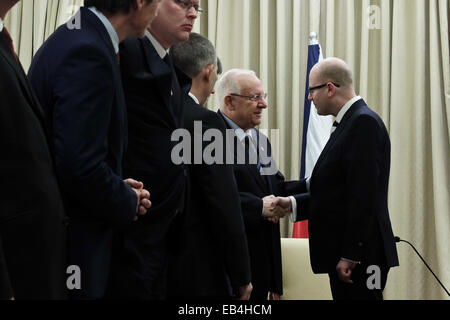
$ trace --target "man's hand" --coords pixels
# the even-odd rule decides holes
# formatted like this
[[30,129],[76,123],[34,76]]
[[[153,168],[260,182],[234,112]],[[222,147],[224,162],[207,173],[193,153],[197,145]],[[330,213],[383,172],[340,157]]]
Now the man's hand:
[[238,288],[237,289],[235,293],[234,299],[239,300],[249,300],[250,298],[253,287],[251,283],[247,284]]
[[[263,197],[264,208],[263,217],[265,218],[269,221],[273,223],[278,223],[280,218],[284,218],[284,217],[289,211],[278,205],[277,204],[277,200],[278,198],[273,195],[272,195],[264,198]],[[290,199],[288,199],[289,201],[290,203]]]
[[138,220],[138,216],[144,216],[147,212],[147,210],[151,207],[150,194],[146,189],[143,189],[144,184],[133,179],[126,179],[125,182],[126,183],[134,190],[138,198],[138,202],[137,215],[134,217],[133,221],[137,221]]
[[351,275],[353,270],[356,266],[357,264],[352,262],[341,260],[340,260],[336,268],[338,276],[341,281],[345,283],[353,284],[353,282],[351,279]]
[[281,208],[287,213],[292,212],[292,202],[290,198],[288,197],[275,197],[277,198],[273,199],[273,204]]

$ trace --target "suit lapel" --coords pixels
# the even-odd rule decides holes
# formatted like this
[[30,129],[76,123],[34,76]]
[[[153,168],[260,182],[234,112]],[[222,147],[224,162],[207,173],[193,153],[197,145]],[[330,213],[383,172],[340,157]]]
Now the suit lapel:
[[329,151],[338,139],[341,134],[349,123],[351,121],[348,121],[356,111],[357,109],[366,104],[363,99],[359,100],[347,111],[337,129],[331,134],[330,138],[322,152],[319,157],[313,170],[312,177],[314,174],[320,167],[326,158]]
[[156,84],[159,90],[158,91],[166,107],[166,111],[169,113],[175,127],[177,127],[178,120],[175,114],[173,109],[170,104],[170,98],[172,82],[171,78],[172,74],[170,67],[163,61],[154,48],[149,39],[147,37],[140,39],[146,58],[149,70],[155,76],[156,80]]
[[31,107],[33,111],[39,119],[43,125],[46,130],[46,118],[44,113],[39,104],[29,83],[26,75],[19,61],[16,60],[2,36],[0,36],[0,53],[15,72],[18,79],[23,92]]
[[[255,181],[261,188],[263,190],[264,190],[266,194],[267,192],[268,185],[266,183],[265,179],[260,173],[258,170],[257,165],[253,164],[246,164],[248,165],[243,165],[248,172],[250,176],[252,176]],[[221,111],[219,109],[218,113],[221,117],[223,120],[225,124],[227,129],[232,129],[229,125]],[[237,164],[238,157],[237,152],[238,148],[237,147],[232,149],[234,149],[234,163]],[[236,138],[237,142],[238,143],[242,143],[241,142],[233,130],[233,138]]]

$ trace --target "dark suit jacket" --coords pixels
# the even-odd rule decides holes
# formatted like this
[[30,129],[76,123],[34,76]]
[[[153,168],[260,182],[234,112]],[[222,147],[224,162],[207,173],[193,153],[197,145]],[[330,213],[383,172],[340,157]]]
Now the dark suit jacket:
[[[281,295],[283,293],[282,282],[281,246],[279,224],[270,223],[262,217],[263,209],[263,198],[270,195],[281,196],[286,196],[306,191],[305,181],[296,181],[286,182],[284,176],[278,170],[276,174],[264,176],[260,174],[256,164],[239,164],[236,155],[238,148],[234,148],[235,154],[235,159],[234,172],[239,192],[249,249],[251,265],[251,271],[253,288],[252,297],[259,299],[264,299],[270,291]],[[271,162],[271,144],[265,136],[258,132],[260,139],[266,139],[267,150],[261,149],[264,144],[259,144],[260,152],[266,153]],[[228,129],[231,129],[224,117],[223,119]],[[219,110],[219,115],[223,116]]]
[[346,258],[355,261],[361,261],[363,266],[377,265],[381,267],[392,267],[398,265],[398,258],[388,210],[388,188],[390,164],[390,142],[387,130],[378,115],[368,108],[364,101],[360,100],[349,109],[328,142],[315,165],[310,182],[310,190],[311,198],[305,201],[298,199],[299,209],[299,219],[305,218],[304,212],[309,219],[309,235],[311,264],[314,273],[333,273],[340,258]]
[[64,210],[53,161],[48,145],[45,116],[38,103],[20,63],[16,61],[8,45],[0,33],[0,149],[2,153],[0,162],[0,299],[10,299],[13,295],[17,299],[64,299],[66,295],[65,283],[66,257],[66,248]]
[[[187,172],[183,165],[175,165],[171,159],[172,148],[176,143],[171,141],[172,132],[182,126],[183,114],[175,111],[171,103],[172,72],[169,66],[160,57],[147,37],[140,39],[127,39],[120,45],[121,67],[129,119],[129,147],[126,155],[124,167],[126,175],[142,181],[151,194],[152,207],[145,216],[125,230],[118,242],[119,247],[114,276],[114,286],[111,290],[112,297],[125,298],[155,298],[163,296],[164,284],[154,284],[162,279],[166,265],[166,240],[173,221],[183,202]],[[178,82],[184,94],[179,96],[182,105],[182,98],[190,89],[191,79],[179,73]]]
[[82,273],[82,290],[73,292],[83,298],[103,298],[110,266],[114,226],[128,225],[136,214],[137,198],[133,190],[123,182],[122,164],[127,142],[127,117],[119,66],[110,37],[106,29],[96,15],[86,8],[81,8],[81,29],[69,30],[65,24],[58,28],[39,50],[34,58],[29,72],[31,81],[41,103],[49,118],[53,149],[56,160],[56,165],[70,220],[69,227],[70,263],[80,266]]
[[[192,148],[189,169],[189,180],[190,200],[182,217],[180,252],[171,259],[169,277],[171,292],[171,296],[190,298],[231,298],[232,289],[250,283],[250,264],[246,238],[236,182],[233,173],[233,165],[219,164],[194,163],[194,140],[203,138],[194,132],[194,121],[201,121],[202,129],[201,134],[210,129],[216,129],[224,138],[226,129],[221,117],[197,104],[191,97],[186,96],[184,126],[190,132]],[[210,142],[203,142],[202,154]]]

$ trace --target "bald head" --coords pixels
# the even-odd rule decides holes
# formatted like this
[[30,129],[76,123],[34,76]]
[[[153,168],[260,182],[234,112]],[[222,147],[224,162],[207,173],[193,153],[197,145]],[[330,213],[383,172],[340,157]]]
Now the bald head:
[[336,116],[345,104],[354,97],[356,96],[353,84],[353,78],[352,73],[348,65],[343,60],[336,58],[327,58],[314,66],[311,70],[309,80],[309,87],[310,85],[308,99],[313,101],[319,115],[332,115]]
[[334,82],[339,84],[343,88],[353,88],[353,76],[351,71],[349,67],[346,62],[338,58],[331,57],[324,60],[315,65],[311,71],[317,73],[317,79],[323,83],[328,82]]

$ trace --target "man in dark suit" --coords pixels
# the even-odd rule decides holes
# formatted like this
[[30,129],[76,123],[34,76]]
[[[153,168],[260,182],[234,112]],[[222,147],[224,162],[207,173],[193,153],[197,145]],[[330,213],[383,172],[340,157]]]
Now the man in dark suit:
[[127,116],[117,55],[120,41],[127,37],[142,36],[148,24],[155,15],[157,1],[134,0],[124,1],[85,0],[85,6],[77,14],[80,26],[62,25],[41,47],[33,60],[30,70],[30,78],[40,101],[50,119],[52,144],[58,172],[69,218],[69,263],[81,268],[81,289],[72,291],[75,299],[98,299],[104,297],[110,270],[114,230],[132,223],[150,207],[149,194],[143,187],[142,183],[129,179],[123,181],[122,164],[127,144]]
[[0,299],[66,299],[65,283],[66,259],[65,215],[53,161],[49,148],[46,118],[36,98],[14,50],[12,40],[3,23],[6,13],[19,1],[15,0],[8,0],[0,2],[0,147],[2,154],[0,161]]
[[[192,78],[192,86],[184,106],[184,126],[188,131],[191,138],[191,146],[189,164],[189,182],[190,198],[181,217],[182,223],[180,230],[181,249],[170,259],[168,276],[169,280],[170,296],[179,298],[202,299],[229,299],[234,298],[248,300],[252,288],[250,282],[250,265],[246,238],[236,183],[234,178],[232,165],[226,165],[224,157],[219,162],[207,163],[202,158],[208,144],[203,141],[203,147],[194,149],[194,139],[201,139],[206,131],[215,130],[222,138],[226,137],[226,128],[219,115],[202,107],[213,92],[219,71],[215,48],[208,39],[193,32],[188,41],[171,47],[171,53],[175,66]],[[197,125],[201,125],[201,131],[194,130]],[[200,161],[195,161],[199,155]]]
[[183,98],[189,91],[192,80],[175,69],[168,51],[172,45],[188,40],[199,11],[198,0],[188,2],[184,1],[162,0],[159,5],[157,16],[151,24],[144,38],[126,40],[121,46],[121,68],[129,118],[129,146],[125,159],[125,173],[138,179],[151,188],[153,207],[145,218],[125,229],[118,242],[121,246],[115,264],[112,286],[109,291],[112,298],[135,299],[164,299],[166,292],[167,246],[174,219],[183,209],[184,205],[187,170],[184,166],[175,164],[171,157],[172,149],[175,144],[171,138],[174,131],[183,126]]
[[266,300],[269,293],[271,294],[271,299],[278,299],[283,292],[282,287],[282,274],[280,233],[278,219],[284,216],[284,212],[273,210],[272,199],[274,195],[279,196],[292,194],[295,189],[297,194],[305,190],[305,183],[300,181],[286,182],[271,156],[271,146],[267,137],[254,128],[260,124],[263,110],[267,108],[266,95],[263,90],[262,84],[253,71],[243,70],[230,70],[223,76],[219,82],[217,90],[221,107],[219,114],[223,119],[228,129],[233,129],[235,140],[230,150],[234,150],[234,173],[238,187],[250,255],[251,271],[251,279],[253,287],[251,300]]
[[[386,284],[389,268],[399,265],[395,242],[388,211],[388,188],[390,165],[390,141],[388,133],[380,117],[368,107],[362,98],[356,95],[354,91],[352,73],[345,62],[336,58],[329,58],[318,64],[311,70],[310,79],[309,99],[313,101],[320,115],[332,115],[336,117],[331,137],[317,161],[310,180],[310,198],[306,195],[295,196],[299,211],[297,220],[309,219],[310,256],[312,268],[315,273],[329,273],[333,299],[382,299],[382,292]],[[290,210],[290,199],[280,199],[279,204]]]

